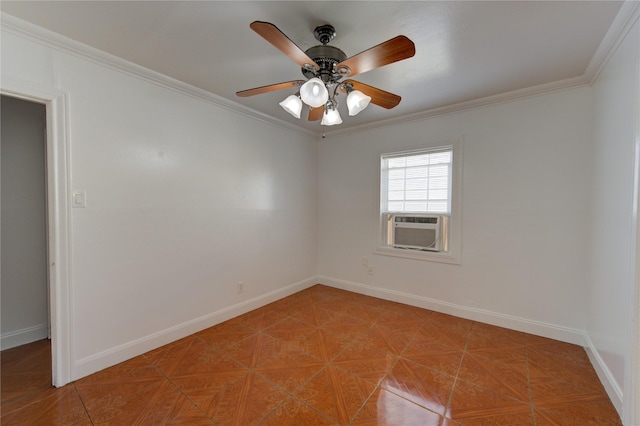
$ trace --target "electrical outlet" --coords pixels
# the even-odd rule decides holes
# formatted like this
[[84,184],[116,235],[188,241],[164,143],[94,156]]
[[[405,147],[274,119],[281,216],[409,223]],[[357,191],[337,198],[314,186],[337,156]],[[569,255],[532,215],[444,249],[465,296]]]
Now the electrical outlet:
[[373,266],[370,265],[368,268],[368,274],[370,275],[374,275],[374,271]]
[[244,292],[244,281],[241,281],[237,282],[237,293],[239,294]]

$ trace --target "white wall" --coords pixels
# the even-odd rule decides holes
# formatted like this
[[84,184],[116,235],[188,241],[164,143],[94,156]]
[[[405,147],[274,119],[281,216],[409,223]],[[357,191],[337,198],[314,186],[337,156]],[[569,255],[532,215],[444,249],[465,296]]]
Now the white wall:
[[[593,134],[593,173],[590,190],[592,194],[589,210],[591,214],[590,261],[591,268],[588,283],[588,312],[586,329],[594,348],[614,386],[618,398],[613,398],[619,407],[624,392],[630,392],[632,355],[630,341],[633,310],[633,294],[636,254],[633,248],[635,236],[633,196],[634,190],[635,154],[639,128],[640,82],[640,25],[637,21],[602,72],[594,85]],[[627,407],[635,402],[625,398]]]
[[[193,97],[5,30],[2,35],[2,76],[69,93],[70,190],[87,191],[87,207],[71,209],[71,379],[75,379],[246,310],[277,296],[311,284],[316,273],[316,138],[306,134],[273,126],[221,107],[214,103]],[[244,294],[236,294],[236,281],[245,281]]]
[[[587,278],[587,224],[590,124],[590,88],[582,88],[378,129],[328,138],[319,144],[319,272],[325,282],[496,324],[583,344],[582,331],[586,323],[584,285]],[[374,255],[377,225],[379,155],[384,153],[416,148],[428,143],[447,142],[460,138],[464,139],[464,154],[462,194],[462,263],[455,265]],[[360,262],[366,256],[374,268],[374,275],[370,276]]]
[[6,349],[46,338],[48,333],[47,262],[45,170],[45,109],[43,105],[3,96],[1,103],[2,126],[1,149],[2,154],[1,225],[1,251],[2,255],[1,276],[1,348]]

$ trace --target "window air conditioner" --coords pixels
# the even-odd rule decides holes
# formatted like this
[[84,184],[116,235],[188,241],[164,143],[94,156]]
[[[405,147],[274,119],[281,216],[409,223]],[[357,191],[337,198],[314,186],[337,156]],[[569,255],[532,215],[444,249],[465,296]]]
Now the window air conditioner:
[[391,216],[392,230],[391,241],[393,247],[398,248],[432,251],[442,251],[442,242],[441,238],[442,226],[442,217],[438,215],[417,215],[395,214]]

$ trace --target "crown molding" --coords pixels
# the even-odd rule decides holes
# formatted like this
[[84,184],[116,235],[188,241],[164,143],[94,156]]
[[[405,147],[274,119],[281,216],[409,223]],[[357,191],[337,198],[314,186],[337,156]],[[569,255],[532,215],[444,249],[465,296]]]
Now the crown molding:
[[98,49],[51,31],[5,13],[1,11],[0,22],[2,30],[39,44],[112,69],[144,80],[159,86],[217,106],[233,112],[268,124],[313,136],[318,136],[317,133],[283,120],[272,117],[207,91],[139,65]]
[[587,67],[584,74],[591,84],[595,82],[606,65],[619,46],[640,16],[640,1],[636,0],[625,0],[619,11]]
[[444,106],[403,116],[336,130],[316,132],[286,121],[265,114],[204,90],[123,59],[7,14],[1,13],[2,29],[41,44],[145,80],[160,86],[215,105],[256,120],[279,127],[321,138],[350,134],[378,128],[402,124],[518,100],[591,85],[595,82],[619,45],[640,16],[640,0],[625,0],[614,20],[582,76],[567,79]]
[[341,129],[326,133],[326,137],[342,135],[364,131],[377,128],[398,125],[418,121],[422,121],[432,118],[484,107],[492,106],[562,91],[589,86],[591,82],[584,76],[583,76],[547,83],[526,88],[480,98],[423,111],[398,117],[388,119],[349,128]]
[[377,128],[397,125],[415,121],[420,121],[435,117],[503,103],[592,85],[596,80],[618,47],[640,16],[640,0],[625,0],[582,76],[534,86],[526,88],[445,106],[403,116],[361,125],[354,127],[334,130],[323,135],[323,138],[359,132]]

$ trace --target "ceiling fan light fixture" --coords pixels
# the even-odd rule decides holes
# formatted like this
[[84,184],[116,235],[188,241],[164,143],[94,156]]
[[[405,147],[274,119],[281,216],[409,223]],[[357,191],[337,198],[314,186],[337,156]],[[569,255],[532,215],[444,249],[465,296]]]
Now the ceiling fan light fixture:
[[348,94],[347,99],[347,105],[350,116],[354,116],[366,108],[370,102],[372,98],[366,95],[362,92],[358,90],[353,90]]
[[343,122],[337,109],[329,108],[327,108],[321,122],[321,125],[330,126],[340,124]]
[[328,101],[329,95],[328,91],[324,83],[321,79],[315,77],[310,79],[300,87],[300,97],[304,103],[314,108],[324,105]]
[[285,99],[281,102],[279,104],[283,109],[296,118],[300,120],[300,116],[302,108],[302,101],[298,96],[294,95],[290,95]]
[[[328,23],[315,28],[314,35],[321,44],[311,47],[304,51],[271,22],[255,21],[250,24],[250,28],[272,45],[287,56],[300,67],[305,80],[295,80],[262,86],[236,92],[239,97],[246,97],[289,88],[299,88],[298,92],[278,104],[293,116],[299,119],[303,103],[311,108],[307,119],[314,122],[320,120],[322,125],[329,126],[343,123],[337,108],[338,89],[347,94],[346,102],[350,116],[357,115],[371,103],[387,109],[394,108],[400,102],[401,97],[377,88],[351,80],[340,81],[345,77],[351,77],[415,56],[415,44],[405,36],[400,35],[350,57],[341,49],[328,44],[336,35],[335,28]],[[354,90],[361,87],[362,91]]]

